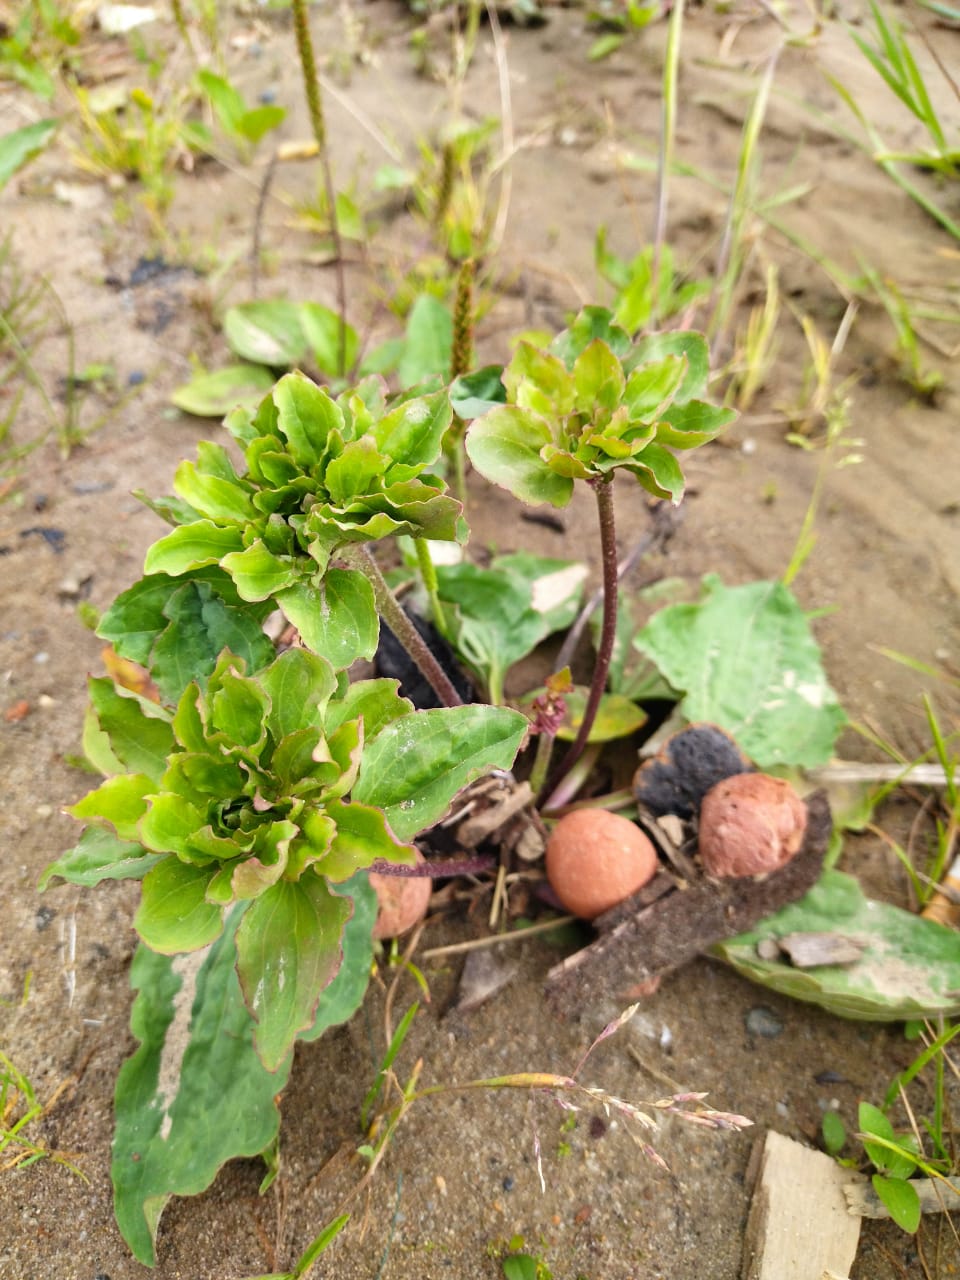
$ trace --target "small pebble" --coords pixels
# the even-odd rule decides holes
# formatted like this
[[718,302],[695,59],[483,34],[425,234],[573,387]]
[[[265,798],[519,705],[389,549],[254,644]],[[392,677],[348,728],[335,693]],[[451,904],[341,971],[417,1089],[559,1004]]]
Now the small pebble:
[[832,1069],[828,1069],[818,1073],[814,1076],[814,1080],[819,1084],[835,1084],[848,1083],[845,1077],[840,1073]]
[[56,705],[56,699],[49,695],[50,694],[40,694],[37,700],[39,707],[46,709]]
[[783,1118],[787,1118],[789,1114],[789,1107],[781,1101],[779,1101],[774,1105],[778,1115]]
[[141,370],[133,370],[128,374],[127,381],[128,386],[135,387],[143,384],[146,380],[146,374]]
[[35,914],[35,927],[38,932],[43,932],[50,924],[56,915],[56,910],[48,906],[44,905],[39,907]]
[[36,816],[44,819],[53,816],[54,810],[53,806],[46,804],[42,804],[36,807],[35,812]]
[[776,1038],[783,1032],[783,1023],[771,1009],[763,1006],[759,1006],[751,1009],[747,1014],[745,1019],[746,1029],[752,1035],[772,1039]]
[[509,1192],[513,1190],[515,1184],[513,1176],[507,1175],[502,1180],[502,1187],[505,1192]]
[[277,97],[276,89],[268,88],[262,91],[258,96],[258,101],[264,105],[271,105],[276,103]]
[[46,651],[39,651],[34,656],[33,660],[36,665],[44,665],[48,663],[50,659],[50,654]]

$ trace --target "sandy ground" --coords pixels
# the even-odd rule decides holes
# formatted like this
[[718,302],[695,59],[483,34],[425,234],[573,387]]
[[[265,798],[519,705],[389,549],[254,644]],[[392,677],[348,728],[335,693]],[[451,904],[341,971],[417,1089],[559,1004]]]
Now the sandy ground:
[[[27,703],[24,717],[0,723],[0,822],[5,870],[0,974],[0,1048],[29,1074],[43,1100],[65,1079],[73,1081],[36,1133],[77,1160],[88,1181],[47,1162],[0,1176],[0,1275],[6,1280],[132,1280],[143,1275],[113,1226],[109,1172],[112,1083],[133,1042],[127,1031],[135,885],[35,893],[40,870],[77,836],[62,810],[90,785],[67,761],[79,750],[86,672],[99,670],[99,643],[77,620],[78,595],[100,609],[135,578],[160,524],[129,491],[166,492],[175,463],[215,429],[171,412],[167,399],[197,358],[213,366],[226,355],[210,314],[250,295],[247,259],[261,161],[246,169],[206,164],[179,178],[163,254],[181,269],[131,283],[137,261],[158,249],[141,215],[118,223],[110,196],[93,184],[82,209],[55,200],[55,182],[80,183],[65,137],[0,195],[0,217],[22,266],[51,280],[75,329],[79,363],[112,360],[122,387],[144,375],[144,385],[65,461],[52,443],[30,454],[0,508],[0,711]],[[415,1109],[351,1225],[317,1272],[338,1277],[498,1277],[498,1251],[518,1233],[558,1277],[597,1280],[735,1280],[747,1207],[744,1176],[753,1136],[765,1125],[814,1143],[827,1106],[854,1128],[858,1098],[877,1099],[912,1053],[897,1029],[850,1024],[755,989],[715,963],[701,960],[668,979],[629,1027],[594,1057],[592,1082],[636,1100],[677,1086],[708,1090],[714,1105],[754,1117],[754,1133],[710,1135],[671,1122],[656,1140],[673,1176],[653,1169],[614,1122],[581,1116],[571,1132],[554,1105],[517,1096],[451,1097]],[[795,588],[816,621],[828,671],[850,715],[910,755],[928,745],[920,693],[933,688],[945,726],[957,727],[957,696],[878,652],[884,646],[941,668],[960,665],[960,541],[955,452],[958,381],[947,359],[925,345],[922,358],[948,379],[936,404],[920,403],[896,375],[891,328],[878,309],[864,308],[837,367],[853,377],[848,442],[830,457],[787,445],[780,408],[799,396],[806,354],[798,326],[784,310],[777,363],[762,394],[725,442],[691,458],[687,518],[666,556],[642,566],[635,580],[718,572],[730,583],[784,572],[821,466],[824,484],[816,547]],[[663,25],[633,38],[609,61],[590,63],[583,12],[552,9],[546,27],[506,32],[514,132],[520,145],[498,275],[505,291],[481,326],[482,355],[503,358],[509,333],[527,325],[559,326],[570,309],[604,294],[592,267],[593,236],[602,223],[619,253],[633,254],[652,226],[653,176],[628,167],[628,157],[655,155]],[[775,211],[787,228],[852,273],[861,256],[906,291],[956,313],[958,250],[838,129],[857,130],[826,78],[838,74],[894,148],[922,140],[836,24],[817,40],[783,50],[763,142],[762,197],[799,184],[807,193]],[[203,1198],[171,1203],[159,1232],[158,1278],[221,1280],[289,1267],[357,1175],[346,1156],[326,1174],[327,1159],[358,1141],[358,1109],[383,1049],[383,993],[377,986],[354,1022],[299,1052],[284,1103],[282,1176],[262,1199],[258,1161],[232,1163]],[[563,1021],[542,1001],[542,977],[558,952],[529,941],[517,951],[518,972],[506,993],[471,1015],[446,1014],[460,973],[455,959],[426,965],[433,1001],[418,1017],[399,1068],[423,1058],[423,1081],[451,1081],[512,1070],[569,1070],[596,1032],[623,1007],[618,977],[604,1000]],[[411,160],[418,136],[435,136],[450,108],[444,88],[416,75],[407,14],[384,0],[354,11],[373,63],[353,66],[340,104],[328,99],[337,175],[367,190],[372,169],[386,158],[360,119],[374,121]],[[695,171],[730,188],[748,98],[781,32],[773,20],[746,6],[729,15],[692,11],[685,31],[677,153]],[[291,111],[284,138],[306,137],[286,18],[223,17],[231,48],[236,77],[248,98],[269,87]],[[292,197],[309,191],[312,168],[283,167],[265,214],[266,292],[333,301],[332,273],[303,264],[314,244],[289,228]],[[831,342],[845,303],[811,259],[757,219],[748,271],[776,263],[784,292]],[[564,535],[519,521],[507,499],[475,483],[476,544],[583,555],[593,514],[575,503]],[[691,176],[672,184],[669,233],[681,260],[713,261],[726,207],[722,190]],[[888,1227],[865,1232],[854,1280],[920,1276],[915,1241]],[[865,837],[848,846],[843,863],[890,900],[903,901],[903,873],[882,840]],[[465,86],[464,109],[473,119],[499,113],[495,59],[485,34]],[[399,215],[371,243],[376,266],[396,270],[417,256],[424,230]],[[353,315],[386,334],[387,319],[371,300],[370,267],[351,268]],[[53,332],[37,350],[37,370],[54,389],[65,368],[65,343]],[[482,933],[482,919],[457,916],[427,928],[423,946]],[[36,117],[37,104],[18,92],[0,97],[0,133]],[[13,431],[20,444],[45,429],[39,398],[28,393]],[[315,31],[327,55],[346,48],[339,17],[318,10]],[[620,531],[625,549],[643,526],[639,506],[625,490]],[[907,800],[888,806],[883,823],[905,838],[917,807]],[[762,1005],[782,1028],[772,1039],[751,1035],[744,1019]],[[960,36],[922,19],[942,49],[960,53]],[[840,744],[852,759],[873,754],[852,732]],[[533,1154],[539,1137],[547,1186],[541,1195]],[[926,1224],[921,1247],[934,1259],[937,1229]],[[957,330],[928,325],[945,352]],[[960,1265],[946,1239],[940,1275]],[[958,103],[945,92],[940,105],[955,126]],[[798,4],[788,18],[801,31],[809,21]],[[960,217],[957,192],[938,195]],[[401,983],[397,1009],[417,994]],[[63,531],[55,547],[37,529]],[[86,422],[103,409],[91,396]]]

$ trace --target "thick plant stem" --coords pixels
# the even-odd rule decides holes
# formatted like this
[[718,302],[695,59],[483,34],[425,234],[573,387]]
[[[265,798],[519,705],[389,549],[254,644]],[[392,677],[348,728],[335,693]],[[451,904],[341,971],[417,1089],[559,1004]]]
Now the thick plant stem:
[[337,554],[347,563],[365,574],[373,588],[378,612],[431,686],[442,704],[449,707],[462,705],[462,700],[448,677],[393,594],[369,550],[361,545],[343,546]]
[[444,636],[447,632],[445,613],[439,595],[439,587],[435,564],[432,558],[427,540],[418,538],[414,540],[421,578],[429,600],[431,612],[431,621]]
[[338,370],[340,377],[346,376],[347,322],[346,282],[341,238],[336,203],[336,193],[327,144],[326,126],[314,51],[308,16],[308,0],[292,0],[292,11],[296,41],[312,130],[318,147],[335,256],[339,321]]
[[580,758],[588,741],[606,685],[615,640],[618,600],[618,572],[612,476],[605,479],[589,481],[596,494],[601,544],[603,587],[603,611],[601,637],[593,676],[582,722],[576,737],[567,753],[540,791],[537,798],[539,804],[552,795]]

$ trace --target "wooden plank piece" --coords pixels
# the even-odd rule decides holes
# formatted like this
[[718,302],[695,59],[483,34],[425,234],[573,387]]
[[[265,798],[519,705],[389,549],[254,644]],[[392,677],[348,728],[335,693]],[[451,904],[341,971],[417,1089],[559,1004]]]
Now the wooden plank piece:
[[843,1186],[850,1181],[850,1172],[839,1167],[832,1158],[773,1131],[768,1131],[756,1157],[757,1171],[744,1242],[742,1280],[823,1280],[824,1275],[847,1277],[857,1252],[861,1221],[849,1214]]
[[[922,1213],[953,1212],[960,1210],[960,1179],[945,1179],[912,1179],[910,1183],[917,1192]],[[859,1216],[877,1219],[890,1218],[889,1211],[868,1181],[861,1180],[844,1185],[844,1191],[849,1213]]]

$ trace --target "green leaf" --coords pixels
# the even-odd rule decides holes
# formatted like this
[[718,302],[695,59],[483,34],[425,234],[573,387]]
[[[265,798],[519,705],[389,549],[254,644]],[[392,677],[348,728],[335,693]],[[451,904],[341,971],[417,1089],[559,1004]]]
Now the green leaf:
[[259,1056],[268,1070],[276,1070],[284,1062],[298,1033],[312,1027],[321,993],[335,975],[341,960],[341,937],[350,912],[350,901],[334,896],[323,879],[308,871],[296,883],[282,880],[252,902],[237,932],[238,972],[246,1003],[257,1024],[255,1043]]
[[626,383],[624,401],[632,421],[647,421],[657,416],[676,394],[685,376],[687,367],[685,361],[680,356],[667,356],[660,363],[644,365],[633,371]]
[[223,556],[242,549],[241,531],[237,526],[224,527],[207,520],[201,520],[177,528],[156,542],[148,549],[145,560],[145,574],[164,573],[175,576],[203,566],[218,563]]
[[[601,698],[597,715],[588,737],[588,743],[597,743],[611,741],[630,736],[646,723],[647,715],[635,702],[619,694],[605,693]],[[566,695],[567,715],[557,735],[562,740],[573,741],[583,719],[589,689],[584,686],[577,686]]]
[[276,601],[290,622],[297,628],[305,645],[328,660],[334,668],[345,669],[360,657],[371,659],[376,650],[379,636],[379,624],[372,587],[364,575],[357,570],[328,570],[318,587],[302,582],[277,594]]
[[289,443],[290,453],[299,466],[306,468],[316,465],[324,454],[330,432],[342,429],[343,419],[341,410],[327,392],[300,372],[285,375],[277,384],[273,393],[273,401],[278,411],[278,427]]
[[242,359],[274,367],[290,367],[302,362],[306,352],[306,341],[301,324],[299,306],[293,302],[280,299],[268,301],[252,301],[227,308],[223,321],[224,335],[232,350]]
[[659,363],[669,356],[685,356],[687,363],[685,376],[676,394],[675,402],[681,404],[705,394],[708,385],[710,364],[709,347],[705,338],[699,333],[680,330],[653,334],[640,340],[626,356],[624,366],[628,373],[644,365]]
[[619,406],[625,387],[625,380],[621,362],[604,342],[596,340],[586,347],[576,360],[573,371],[576,394],[575,404],[578,411],[595,420],[599,411],[604,411],[607,418]]
[[[894,1179],[906,1179],[916,1170],[916,1161],[910,1153],[915,1154],[916,1142],[912,1134],[902,1138],[898,1137],[886,1115],[879,1108],[862,1100],[858,1107],[858,1122],[866,1155],[880,1172]],[[870,1136],[884,1140],[880,1143],[869,1141]],[[901,1147],[905,1149],[903,1153],[891,1147]]]
[[33,123],[0,136],[0,191],[4,187],[13,175],[47,146],[52,139],[60,123],[58,119],[45,119]]
[[131,1015],[131,1030],[140,1046],[121,1068],[116,1087],[112,1174],[117,1222],[128,1245],[141,1263],[154,1266],[156,1232],[163,1209],[172,1195],[197,1195],[211,1185],[220,1167],[231,1158],[256,1156],[276,1140],[280,1121],[277,1098],[287,1082],[292,1054],[272,1074],[264,1069],[253,1048],[254,1024],[243,1002],[235,967],[234,937],[243,908],[232,911],[222,938],[207,950],[168,958],[139,945],[129,979],[138,993]]
[[317,865],[317,871],[334,883],[345,881],[357,871],[368,867],[379,859],[411,866],[416,862],[415,846],[398,844],[387,827],[384,813],[378,808],[354,802],[350,803],[334,800],[326,803],[326,813],[336,822],[337,832],[330,850]]
[[259,537],[242,551],[233,552],[224,557],[221,563],[224,570],[229,573],[243,599],[251,601],[267,600],[281,590],[292,585],[298,578],[298,568],[289,558],[282,559],[272,554]]
[[575,382],[561,360],[554,354],[539,349],[529,342],[521,341],[517,346],[512,359],[503,372],[502,379],[510,403],[541,416],[548,421],[554,421],[570,413],[574,407],[576,395]]
[[155,781],[143,774],[124,774],[106,779],[100,786],[69,808],[68,812],[80,821],[107,821],[114,827],[120,840],[136,840],[139,835],[138,825],[147,808],[146,797],[156,789]]
[[[860,1020],[888,1022],[917,1018],[953,1017],[960,1013],[960,954],[954,930],[887,904],[867,899],[854,878],[831,870],[799,901],[781,910],[750,932],[716,945],[712,950],[745,977],[789,997],[814,1003],[837,1015]],[[864,946],[860,958],[849,966],[818,966],[805,971],[785,962],[760,960],[757,946],[768,939],[776,940],[791,933],[828,933],[853,940]]]
[[149,700],[127,690],[121,690],[109,677],[91,678],[88,682],[89,697],[101,730],[108,736],[112,750],[123,765],[158,781],[166,766],[166,759],[175,745],[169,712]]
[[536,1259],[526,1254],[514,1254],[502,1259],[502,1265],[504,1280],[538,1280],[538,1269]]
[[398,694],[399,682],[393,679],[376,679],[352,682],[343,694],[328,705],[324,718],[324,725],[327,733],[332,735],[344,722],[362,718],[364,740],[369,743],[386,725],[403,715],[410,714],[413,709],[412,704]]
[[671,686],[685,693],[680,709],[687,721],[709,721],[727,730],[760,769],[790,764],[811,767],[827,762],[846,718],[827,679],[806,617],[791,592],[780,582],[758,582],[728,589],[714,574],[704,578],[704,596],[698,604],[672,606],[658,612],[634,640],[636,646],[654,661]]
[[673,404],[663,413],[661,421],[657,425],[657,442],[676,449],[689,449],[694,448],[714,438],[737,417],[736,410],[712,405],[698,400],[694,400],[683,404]]
[[347,1021],[360,1006],[370,980],[373,951],[372,932],[378,910],[378,898],[365,872],[360,872],[349,880],[335,887],[337,896],[353,901],[353,911],[344,928],[342,938],[342,963],[335,976],[322,991],[313,1024],[297,1038],[310,1042],[320,1037],[325,1030]]
[[623,468],[635,475],[642,487],[657,497],[669,500],[675,505],[679,504],[684,492],[685,480],[681,469],[674,455],[657,443],[650,443],[632,460],[622,463]]
[[450,402],[454,412],[463,420],[470,420],[478,417],[490,410],[506,403],[506,390],[502,381],[503,367],[498,365],[490,365],[468,374],[462,375],[454,380],[449,389]]
[[[349,323],[342,326],[340,316],[329,308],[316,303],[306,302],[300,305],[300,320],[302,329],[312,353],[315,366],[324,374],[332,378],[340,376],[342,370],[351,370],[355,364],[359,353],[360,342],[356,331]],[[342,363],[340,349],[342,341],[344,346],[344,353]]]
[[276,743],[297,731],[314,727],[322,723],[324,709],[337,684],[336,677],[329,662],[322,657],[299,648],[292,648],[283,653],[259,677],[259,682],[270,699],[270,709],[267,716],[268,730]]
[[919,1229],[921,1215],[921,1205],[917,1189],[907,1180],[874,1174],[871,1180],[877,1195],[887,1208],[893,1221],[904,1231],[913,1234]]
[[142,940],[153,950],[165,954],[196,950],[214,941],[222,930],[222,910],[206,901],[205,893],[212,874],[210,870],[183,864],[175,856],[167,856],[148,872],[142,883],[142,898],[133,923]]
[[86,887],[93,886],[104,880],[139,879],[158,862],[161,855],[147,853],[140,844],[122,840],[107,830],[96,826],[89,826],[83,833],[77,845],[46,867],[38,883],[38,891],[43,892],[54,878],[60,878],[70,883]]
[[403,842],[440,820],[456,793],[469,783],[493,769],[510,769],[527,731],[527,718],[507,708],[478,705],[470,705],[421,712],[392,721],[364,748],[359,779],[352,792],[353,800],[383,808],[393,834]]
[[836,1112],[828,1110],[824,1113],[821,1126],[825,1150],[829,1155],[836,1157],[843,1148],[846,1142],[846,1132],[844,1124]]
[[209,99],[220,122],[227,132],[235,135],[241,132],[241,122],[246,110],[246,105],[242,96],[230,82],[207,68],[201,68],[197,73],[197,80],[201,88]]
[[477,471],[487,479],[507,489],[522,502],[532,505],[548,502],[555,507],[567,506],[573,491],[573,482],[569,477],[556,474],[541,457],[541,450],[553,442],[548,423],[533,413],[514,406],[504,406],[493,410],[473,422],[467,431],[465,439],[466,452]]
[[276,104],[261,104],[244,112],[241,118],[239,131],[241,135],[255,145],[260,142],[267,133],[281,124],[286,117],[286,109]]
[[431,465],[440,455],[443,437],[452,420],[452,413],[447,392],[441,392],[405,401],[374,425],[373,432],[380,452],[393,462],[419,467]]
[[619,324],[615,324],[609,310],[596,306],[588,306],[579,313],[570,327],[558,335],[550,345],[550,352],[559,358],[568,369],[572,369],[579,355],[592,342],[598,339],[606,343],[617,357],[623,360],[631,350],[631,340],[629,334]]
[[252,503],[250,486],[242,483],[235,477],[225,479],[218,475],[206,474],[189,460],[183,460],[177,468],[174,480],[174,488],[178,495],[206,518],[241,523],[254,519],[257,513]]
[[[151,652],[148,665],[162,695],[172,702],[177,701],[189,683],[195,679],[203,688],[222,651],[227,649],[245,664],[248,671],[257,671],[275,656],[274,648],[261,629],[264,609],[239,602],[236,606],[227,604],[207,582],[184,582],[170,596],[164,608],[170,624],[159,634]],[[177,579],[166,580],[177,586]]]
[[425,293],[417,297],[412,307],[407,321],[404,351],[399,364],[398,373],[401,386],[407,388],[415,386],[436,373],[445,379],[449,376],[453,341],[453,322],[448,309],[433,296]]

